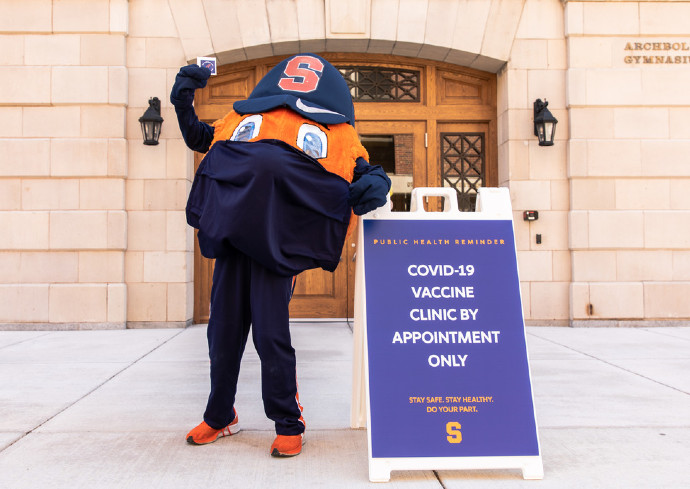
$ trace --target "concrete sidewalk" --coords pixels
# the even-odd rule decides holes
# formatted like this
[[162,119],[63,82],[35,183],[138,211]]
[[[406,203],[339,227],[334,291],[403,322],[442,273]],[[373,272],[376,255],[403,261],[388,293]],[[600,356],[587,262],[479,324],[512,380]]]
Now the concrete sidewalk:
[[[272,423],[264,417],[260,394],[258,357],[249,347],[244,360],[237,401],[242,431],[237,435],[200,448],[185,444],[184,435],[201,420],[209,386],[205,326],[196,326],[182,330],[66,331],[54,332],[0,332],[0,489],[30,488],[255,488],[360,487],[376,485],[368,482],[366,431],[349,429],[352,333],[346,323],[297,323],[292,326],[294,345],[297,351],[300,396],[305,408],[308,441],[300,457],[276,460],[267,454],[274,435]],[[586,329],[530,327],[527,334],[545,476],[542,481],[523,481],[520,471],[441,471],[393,472],[391,482],[377,487],[434,488],[690,488],[690,328],[610,329]]]

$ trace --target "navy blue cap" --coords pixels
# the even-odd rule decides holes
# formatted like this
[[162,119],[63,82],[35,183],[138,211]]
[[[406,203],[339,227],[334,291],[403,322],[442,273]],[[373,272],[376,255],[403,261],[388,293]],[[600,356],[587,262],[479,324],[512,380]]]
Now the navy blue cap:
[[354,109],[349,87],[339,71],[327,61],[319,56],[309,53],[294,55],[282,61],[268,72],[259,82],[250,95],[248,99],[235,102],[232,107],[238,114],[251,114],[264,112],[279,107],[287,107],[308,119],[323,124],[337,124],[347,122],[354,126]]

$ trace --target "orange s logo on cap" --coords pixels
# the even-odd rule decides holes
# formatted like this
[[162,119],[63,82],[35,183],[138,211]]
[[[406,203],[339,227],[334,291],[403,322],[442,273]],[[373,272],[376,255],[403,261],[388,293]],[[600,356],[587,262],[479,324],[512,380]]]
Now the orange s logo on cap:
[[278,85],[282,90],[294,91],[302,93],[307,93],[316,90],[322,74],[324,66],[323,62],[312,56],[296,56],[288,62],[283,72],[285,76],[279,80]]

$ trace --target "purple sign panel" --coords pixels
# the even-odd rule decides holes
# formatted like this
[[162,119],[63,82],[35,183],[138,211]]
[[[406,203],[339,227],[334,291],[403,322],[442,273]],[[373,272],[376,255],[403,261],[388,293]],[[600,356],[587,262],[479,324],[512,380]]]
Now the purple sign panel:
[[533,456],[539,453],[522,314],[512,221],[483,220],[363,220],[366,287],[366,309],[372,458],[421,457]]

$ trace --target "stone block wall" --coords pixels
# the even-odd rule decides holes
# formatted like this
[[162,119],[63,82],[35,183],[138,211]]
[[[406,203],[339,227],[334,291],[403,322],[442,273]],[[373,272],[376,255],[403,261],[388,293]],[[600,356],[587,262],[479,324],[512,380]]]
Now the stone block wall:
[[567,145],[571,200],[569,229],[572,254],[571,317],[575,323],[592,319],[601,324],[615,325],[622,321],[677,319],[689,317],[685,297],[690,283],[687,268],[690,240],[690,168],[688,164],[690,100],[686,87],[690,78],[690,38],[685,21],[690,13],[690,2],[580,2],[568,1],[565,8],[566,38],[568,49],[567,92],[570,122],[570,139]]
[[[193,233],[186,223],[184,210],[191,183],[193,166],[192,155],[181,139],[174,110],[169,101],[169,95],[177,72],[186,62],[177,28],[170,8],[183,8],[183,2],[169,2],[162,0],[138,0],[129,2],[129,30],[126,43],[129,101],[127,112],[127,144],[129,171],[126,183],[126,199],[125,206],[128,216],[128,237],[125,255],[125,280],[127,284],[128,299],[127,318],[129,327],[182,326],[190,323],[193,311]],[[148,99],[157,96],[161,101],[161,114],[164,120],[158,146],[143,146],[138,119],[148,107]]]
[[125,38],[127,31],[128,3],[124,1],[62,1],[33,0],[24,2],[0,1],[0,78],[4,81],[0,96],[0,248],[0,320],[7,327],[23,328],[29,323],[36,327],[66,328],[97,327],[124,327],[126,322],[126,287],[124,279],[124,257],[127,244],[127,217],[125,209],[125,183],[127,172],[125,113],[128,101]]
[[[220,64],[303,51],[343,51],[399,55],[454,63],[498,74],[497,125],[499,184],[511,188],[525,317],[533,324],[654,324],[656,320],[688,321],[690,308],[685,298],[690,287],[690,172],[687,158],[690,148],[690,37],[687,30],[690,1],[432,0],[285,0],[0,0],[0,291],[0,323],[6,328],[54,328],[183,326],[191,321],[193,305],[193,232],[185,223],[184,206],[192,180],[193,156],[182,141],[168,96],[179,67],[200,54],[217,55]],[[540,148],[532,132],[533,101],[545,98],[558,121],[555,146]],[[164,122],[159,146],[144,146],[138,121],[152,96],[161,99]],[[539,210],[539,220],[529,223],[522,220],[522,210]]]
[[[569,133],[565,83],[567,63],[563,6],[560,2],[550,2],[527,0],[520,14],[512,16],[514,23],[509,28],[515,35],[506,64],[499,73],[498,119],[499,185],[509,187],[512,200],[524,313],[527,320],[534,324],[569,324],[569,287],[571,271],[567,218],[570,207],[565,148]],[[539,146],[533,131],[533,104],[536,99],[547,100],[549,109],[558,120],[555,145],[548,147]],[[530,222],[524,221],[522,215],[523,210],[535,210],[539,212],[539,220]],[[537,243],[537,234],[541,239],[541,243]]]
[[[0,321],[4,328],[113,328],[145,326],[183,326],[191,322],[193,294],[193,236],[184,219],[184,209],[192,171],[191,155],[182,142],[168,97],[177,69],[186,62],[167,2],[112,0],[0,1],[0,76],[3,80],[0,103],[0,225]],[[144,146],[138,120],[154,95],[163,101],[163,131],[159,146]]]

